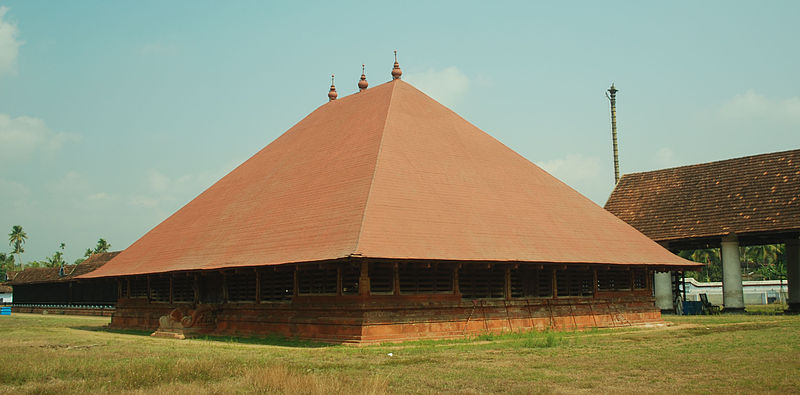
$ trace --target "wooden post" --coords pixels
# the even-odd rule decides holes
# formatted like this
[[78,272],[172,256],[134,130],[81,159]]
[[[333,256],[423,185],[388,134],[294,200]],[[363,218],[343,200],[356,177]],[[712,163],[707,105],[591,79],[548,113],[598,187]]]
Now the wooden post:
[[592,269],[593,273],[593,297],[597,298],[598,288],[598,271],[596,267]]
[[511,268],[508,264],[505,268],[504,279],[505,286],[504,287],[504,295],[506,300],[510,300],[511,298]]
[[554,267],[550,270],[552,270],[552,294],[554,299],[558,297],[557,286],[557,272],[556,267]]
[[342,286],[343,282],[342,281],[342,268],[340,263],[337,267],[337,279],[336,292],[337,296],[342,296]]
[[369,263],[366,259],[361,259],[361,268],[359,280],[359,295],[364,296],[369,296],[370,294]]
[[193,283],[194,303],[195,305],[199,304],[200,300],[200,293],[199,278],[199,274],[195,273],[193,277]]
[[400,295],[399,273],[399,263],[395,262],[393,265],[393,286],[394,290],[393,294],[396,295]]
[[169,277],[169,303],[172,304],[174,303],[173,292],[173,284],[174,274],[170,274]]
[[255,293],[255,301],[258,305],[261,301],[261,289],[260,282],[261,274],[257,268],[254,268],[255,275],[256,280],[255,284],[256,288]]
[[147,298],[149,304],[151,301],[151,290],[150,279],[151,275],[146,275],[147,285]]
[[459,274],[459,269],[461,265],[459,264],[454,266],[453,283],[454,294],[460,297],[461,295],[460,289]]
[[228,291],[227,276],[225,272],[226,271],[221,270],[222,278],[222,285],[223,303],[227,303],[229,299]]
[[126,297],[129,298],[130,298],[131,294],[131,282],[130,277],[129,277],[125,279],[125,280],[127,284],[126,291]]
[[295,264],[294,268],[293,277],[293,297],[297,297],[299,293],[299,280],[298,275],[299,265]]

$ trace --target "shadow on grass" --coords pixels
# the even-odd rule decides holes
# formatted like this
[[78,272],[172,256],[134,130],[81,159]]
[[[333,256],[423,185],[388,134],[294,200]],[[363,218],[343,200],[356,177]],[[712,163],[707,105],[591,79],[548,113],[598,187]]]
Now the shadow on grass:
[[[215,342],[262,345],[303,348],[323,348],[337,346],[334,344],[324,343],[293,338],[289,338],[277,335],[261,337],[218,336],[211,336],[208,335],[189,338],[191,340],[210,341]],[[102,326],[72,326],[70,329],[98,332],[102,332],[136,336],[143,336],[150,337],[153,331],[125,329],[115,329]]]

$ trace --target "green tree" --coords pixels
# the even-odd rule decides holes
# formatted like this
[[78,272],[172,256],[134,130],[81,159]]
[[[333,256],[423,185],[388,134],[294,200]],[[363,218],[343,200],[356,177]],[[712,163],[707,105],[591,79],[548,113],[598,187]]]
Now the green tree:
[[98,241],[93,253],[103,253],[107,252],[111,248],[111,244],[106,241],[105,239],[101,238]]
[[87,248],[84,255],[84,258],[88,258],[90,256],[94,253],[92,249],[91,248]]
[[0,281],[5,281],[7,278],[7,271],[14,271],[14,258],[12,254],[0,253]]
[[717,248],[708,248],[710,249],[686,250],[680,251],[678,255],[686,259],[705,264],[704,268],[698,272],[687,272],[687,277],[692,277],[698,280],[707,282],[712,281],[722,281],[722,268],[720,254],[720,250]]
[[65,263],[63,259],[63,253],[60,251],[56,251],[52,256],[47,258],[45,262],[45,266],[50,267],[57,267],[61,266]]
[[9,244],[13,249],[12,254],[17,254],[17,260],[22,270],[22,263],[20,255],[24,252],[24,244],[28,237],[21,225],[14,225],[10,234],[9,235]]

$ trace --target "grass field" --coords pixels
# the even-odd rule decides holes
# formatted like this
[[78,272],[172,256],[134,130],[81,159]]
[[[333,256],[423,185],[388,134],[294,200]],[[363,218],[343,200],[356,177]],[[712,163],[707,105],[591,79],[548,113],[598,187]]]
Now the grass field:
[[445,341],[426,341],[365,347],[333,346],[276,339],[199,339],[182,341],[152,338],[145,333],[107,331],[108,318],[16,314],[0,318],[0,392],[7,393],[229,393],[498,393],[572,393],[576,392],[655,393],[706,392],[719,393],[744,392],[800,392],[800,316],[771,315],[768,308],[755,315],[665,317],[671,326],[651,329],[588,330],[583,332],[511,334]]

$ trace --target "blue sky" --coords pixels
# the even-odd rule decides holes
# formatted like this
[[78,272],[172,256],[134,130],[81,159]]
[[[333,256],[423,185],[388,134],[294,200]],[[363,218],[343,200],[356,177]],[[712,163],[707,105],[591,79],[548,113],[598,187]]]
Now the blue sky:
[[396,48],[405,79],[602,206],[613,187],[609,111],[604,92],[613,80],[618,88],[618,119],[622,173],[628,173],[768,152],[800,148],[799,2],[542,2],[390,2],[380,5],[363,2],[174,2],[36,1],[0,1],[0,230],[6,235],[14,224],[23,225],[29,236],[23,260],[42,260],[65,241],[70,262],[103,236],[118,250],[128,245],[326,101],[330,73],[335,73],[339,97],[353,93],[364,62],[371,85],[388,81]]

